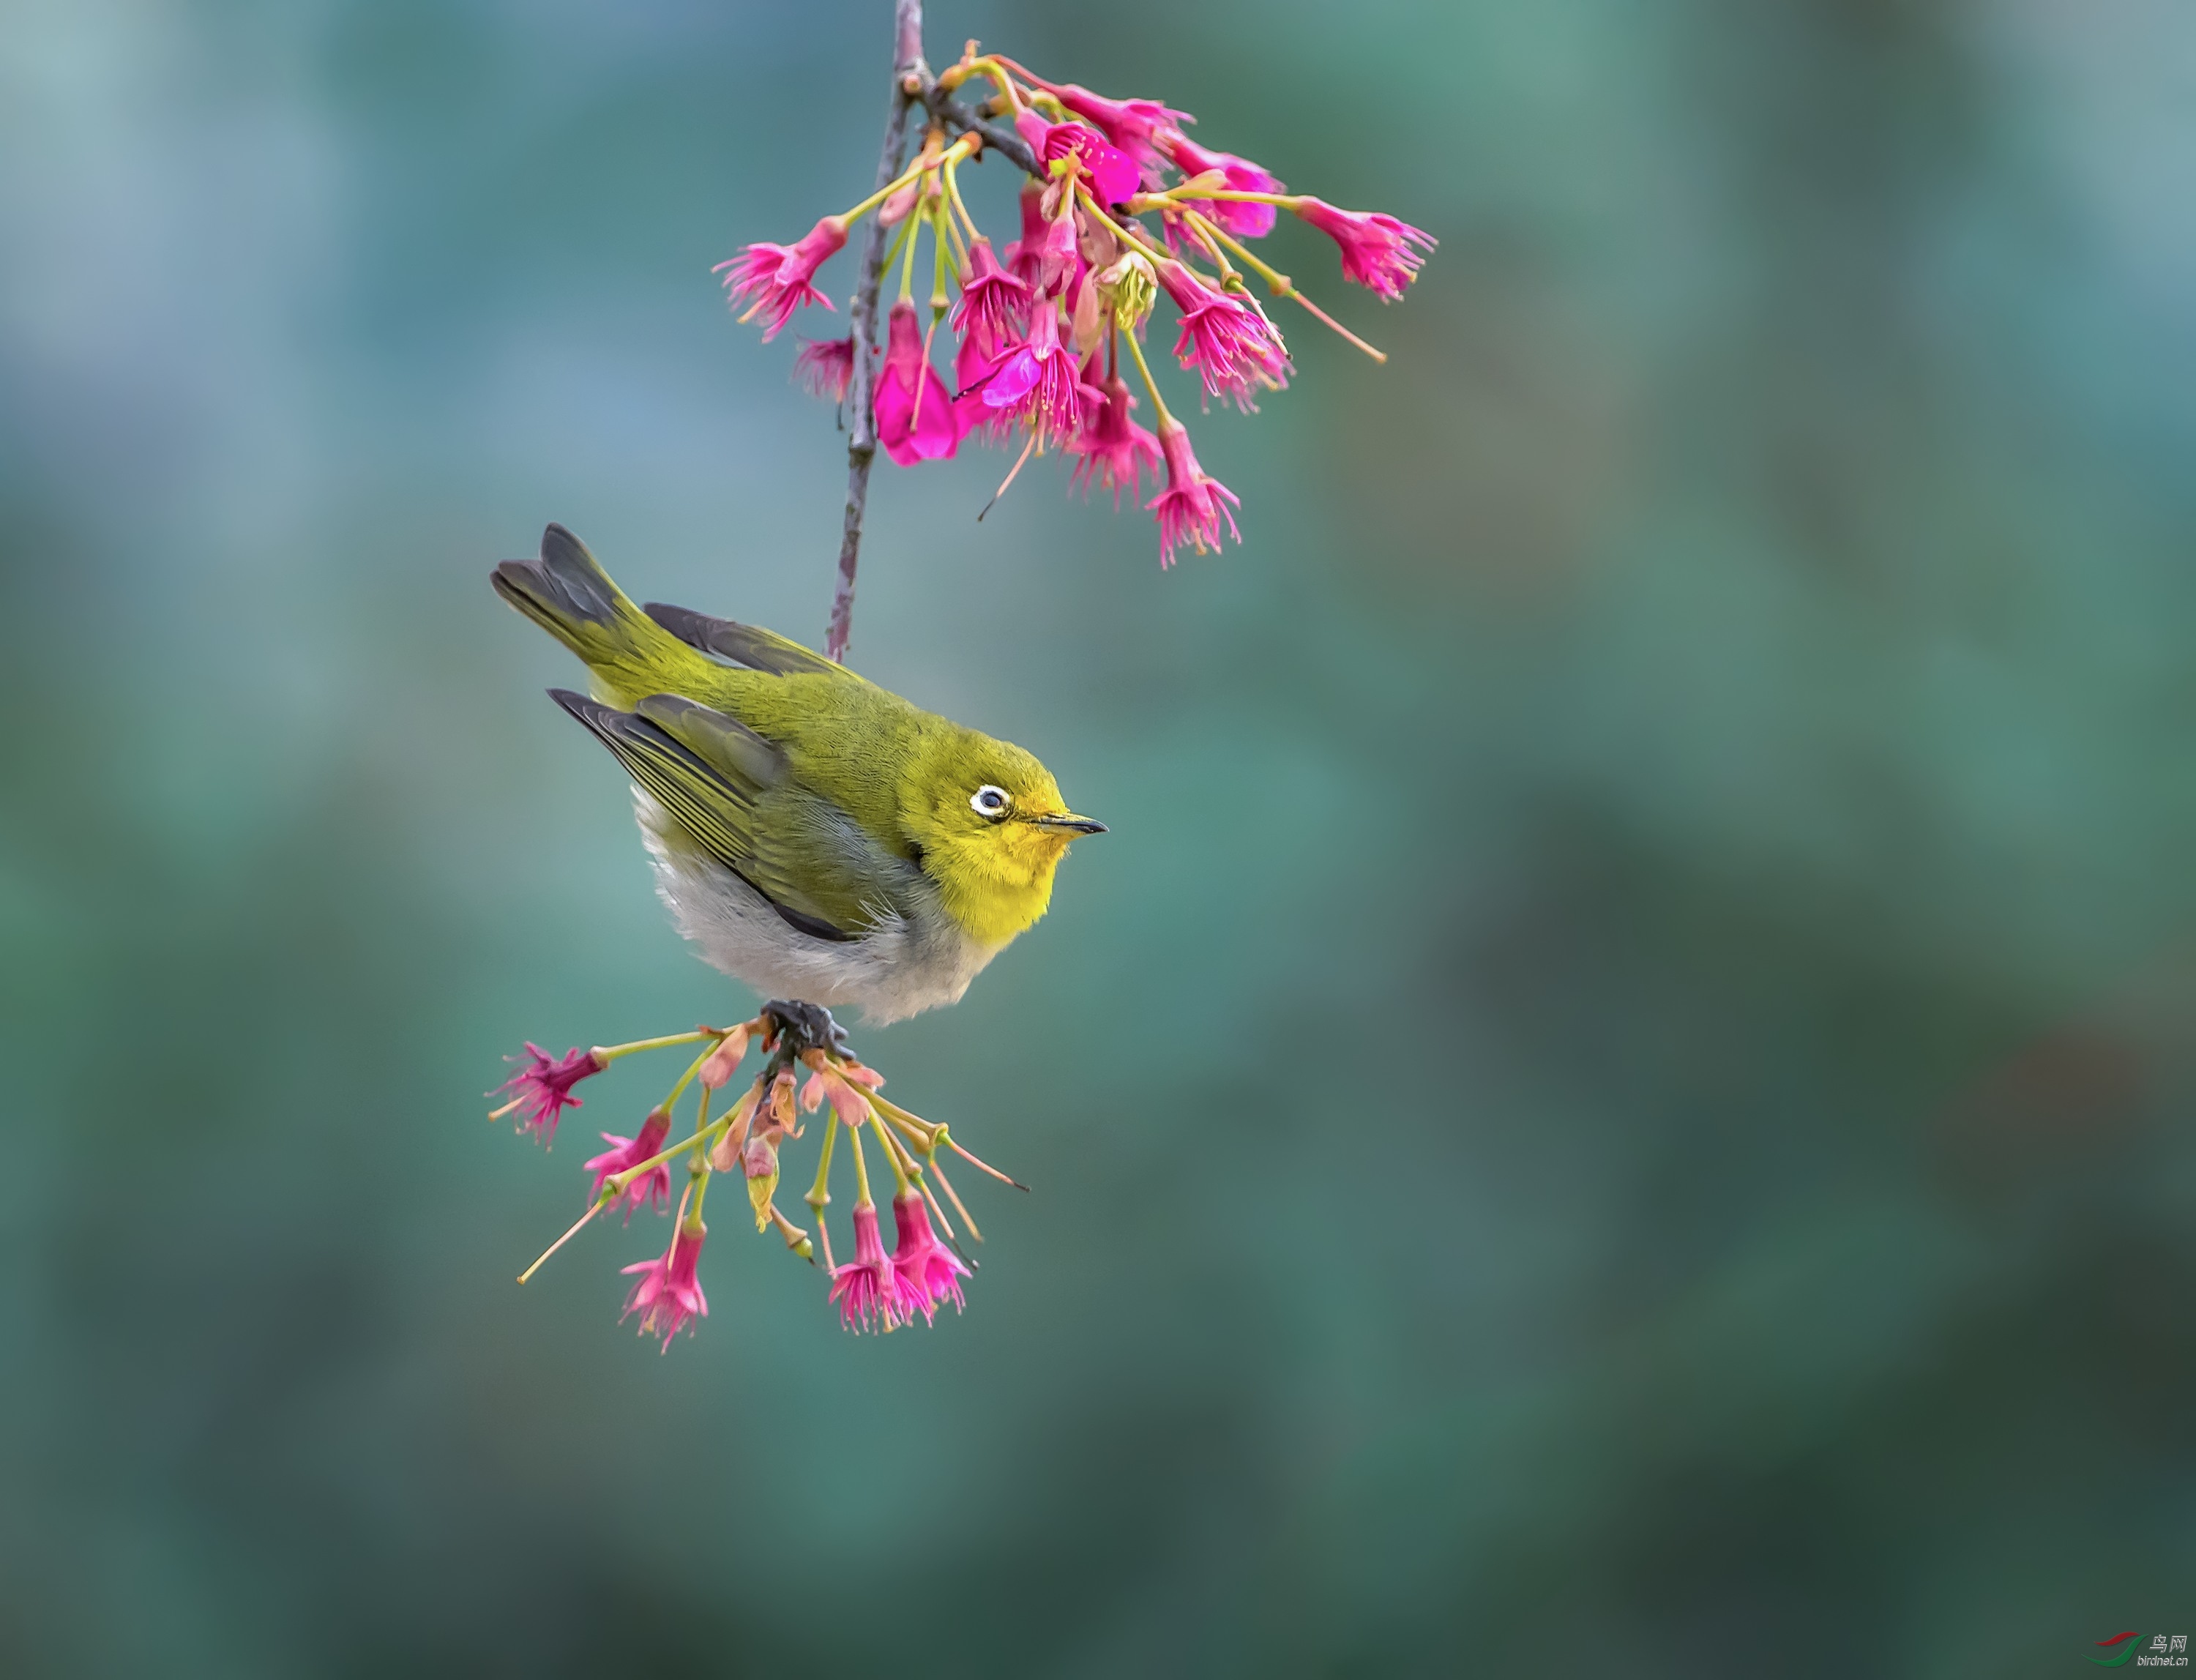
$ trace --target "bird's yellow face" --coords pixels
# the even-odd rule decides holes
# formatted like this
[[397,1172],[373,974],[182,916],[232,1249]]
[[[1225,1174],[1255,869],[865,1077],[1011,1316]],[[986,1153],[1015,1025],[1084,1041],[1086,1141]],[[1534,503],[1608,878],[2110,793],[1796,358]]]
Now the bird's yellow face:
[[1041,917],[1048,904],[1055,869],[1072,841],[1080,834],[1104,832],[1104,825],[1069,811],[1053,777],[1032,755],[1016,747],[969,730],[956,730],[918,755],[902,795],[903,827],[922,852],[922,867],[939,887],[947,910],[971,937],[985,945],[1003,945]]

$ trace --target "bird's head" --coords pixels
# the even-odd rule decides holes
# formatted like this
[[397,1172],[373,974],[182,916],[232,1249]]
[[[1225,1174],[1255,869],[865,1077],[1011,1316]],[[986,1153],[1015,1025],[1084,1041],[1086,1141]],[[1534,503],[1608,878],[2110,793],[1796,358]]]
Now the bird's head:
[[941,731],[918,751],[902,790],[901,817],[905,833],[920,850],[922,868],[939,886],[947,910],[973,938],[987,945],[1003,944],[1037,920],[1047,908],[1055,869],[1078,835],[1105,832],[1105,824],[1074,814],[1066,806],[1054,778],[1034,756],[1019,748],[971,730]]

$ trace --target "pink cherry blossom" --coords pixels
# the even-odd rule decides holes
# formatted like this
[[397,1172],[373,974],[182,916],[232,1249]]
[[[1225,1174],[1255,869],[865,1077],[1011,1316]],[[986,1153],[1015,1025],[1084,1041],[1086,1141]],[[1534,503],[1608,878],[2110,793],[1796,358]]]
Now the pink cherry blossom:
[[673,1336],[695,1318],[708,1316],[708,1306],[696,1273],[707,1231],[698,1220],[688,1218],[675,1229],[670,1247],[662,1256],[622,1268],[624,1274],[641,1274],[627,1296],[620,1321],[637,1312],[642,1314],[639,1334],[659,1334],[666,1352]]
[[840,338],[820,340],[804,339],[795,358],[793,373],[794,379],[812,395],[841,402],[850,384],[853,368],[853,346],[852,334]]
[[1159,436],[1169,473],[1169,488],[1145,506],[1156,512],[1159,522],[1162,569],[1173,565],[1176,546],[1187,544],[1200,553],[1218,550],[1220,522],[1225,518],[1230,534],[1240,544],[1240,536],[1229,506],[1240,506],[1240,499],[1201,469],[1192,451],[1187,429],[1170,418],[1162,418]]
[[[751,1037],[758,1030],[758,1021],[740,1022],[728,1031],[702,1062],[698,1076],[702,1085],[711,1091],[720,1089],[732,1078],[744,1060]],[[846,341],[847,355],[851,361],[852,344],[851,337]]]
[[1038,282],[1036,289],[1041,298],[1061,298],[1083,271],[1078,233],[1078,213],[1070,209],[1049,222],[1037,256]]
[[[1187,179],[1216,170],[1225,176],[1227,190],[1278,193],[1286,191],[1282,182],[1263,167],[1240,156],[1203,148],[1176,129],[1163,131],[1159,141]],[[1265,204],[1216,201],[1193,201],[1194,208],[1225,231],[1239,239],[1258,238],[1271,232],[1276,222],[1276,207]]]
[[835,1267],[829,1300],[840,1307],[843,1327],[850,1331],[879,1330],[888,1332],[909,1320],[916,1307],[883,1250],[877,1213],[872,1202],[858,1203],[852,1215],[856,1235],[856,1259]]
[[1030,308],[1031,288],[1026,281],[1000,268],[988,240],[979,238],[971,244],[968,268],[962,280],[962,293],[949,317],[949,325],[968,342],[989,346],[1003,338],[1020,337],[1025,328]]
[[1050,224],[1043,211],[1044,185],[1033,179],[1026,179],[1020,190],[1018,199],[1021,234],[1004,249],[1005,267],[1035,293],[1041,276],[1041,253]]
[[1398,299],[1413,279],[1425,257],[1437,244],[1431,235],[1388,214],[1345,211],[1308,194],[1298,199],[1295,212],[1303,220],[1333,238],[1339,248],[1344,279],[1368,288],[1386,301]]
[[966,428],[943,383],[928,361],[914,305],[902,301],[891,308],[888,322],[888,341],[874,403],[878,440],[894,463],[908,466],[920,460],[948,459],[954,455]]
[[750,244],[738,257],[714,266],[713,272],[722,272],[730,303],[749,304],[740,318],[743,321],[760,313],[765,318],[764,341],[773,339],[797,309],[812,302],[831,309],[830,300],[812,284],[814,272],[847,242],[846,227],[837,216],[825,216],[794,246],[765,243]]
[[1084,430],[1066,447],[1078,458],[1071,477],[1071,488],[1082,489],[1087,496],[1093,484],[1112,490],[1117,511],[1124,489],[1134,499],[1140,492],[1141,472],[1159,467],[1163,455],[1157,437],[1133,420],[1130,413],[1136,401],[1125,381],[1118,373],[1102,385],[1103,402],[1090,406]]
[[[590,1199],[600,1196],[609,1179],[660,1153],[670,1124],[669,1113],[660,1108],[648,1114],[638,1135],[631,1139],[606,1133],[599,1134],[612,1148],[585,1162],[582,1169],[595,1175]],[[653,1204],[661,1210],[667,1207],[670,1186],[668,1163],[660,1163],[628,1184],[619,1200],[628,1222],[633,1210]]]
[[1027,338],[1020,344],[1008,346],[981,387],[981,401],[989,407],[1028,429],[1070,437],[1081,430],[1089,389],[1080,382],[1074,356],[1060,344],[1055,312],[1049,306],[1036,310]]
[[1215,291],[1181,263],[1164,259],[1157,265],[1161,282],[1182,312],[1181,330],[1173,352],[1182,365],[1199,372],[1206,395],[1225,396],[1248,410],[1258,388],[1283,389],[1291,369],[1285,349],[1273,327],[1256,309],[1235,296]]
[[1188,113],[1168,108],[1157,101],[1139,98],[1115,101],[1070,83],[1050,89],[1066,107],[1092,124],[1136,164],[1147,180],[1153,180],[1163,159],[1156,145],[1160,130],[1195,121]]
[[923,1313],[927,1324],[933,1320],[937,1308],[950,1298],[958,1312],[965,1306],[960,1279],[972,1275],[968,1266],[952,1251],[938,1242],[930,1222],[928,1209],[921,1192],[911,1190],[894,1198],[897,1238],[892,1264],[899,1283],[903,1300]]
[[1049,123],[1035,112],[1025,109],[1015,118],[1015,127],[1042,165],[1049,165],[1072,154],[1080,160],[1089,190],[1100,202],[1109,205],[1122,203],[1135,194],[1141,183],[1141,170],[1130,156],[1109,142],[1098,130],[1081,123]]
[[517,1110],[518,1127],[532,1130],[545,1146],[552,1142],[563,1110],[583,1106],[571,1090],[581,1080],[602,1071],[607,1065],[591,1049],[571,1048],[563,1058],[552,1059],[530,1041],[525,1045],[529,1063],[491,1094],[511,1093],[512,1100],[494,1111],[490,1118],[499,1118]]
[[961,390],[955,398],[956,411],[965,436],[974,435],[991,443],[1003,443],[1014,436],[1016,427],[1012,415],[986,403],[984,394],[985,385],[1008,355],[1020,348],[1020,337],[993,342],[972,333],[962,340],[956,358],[956,379]]

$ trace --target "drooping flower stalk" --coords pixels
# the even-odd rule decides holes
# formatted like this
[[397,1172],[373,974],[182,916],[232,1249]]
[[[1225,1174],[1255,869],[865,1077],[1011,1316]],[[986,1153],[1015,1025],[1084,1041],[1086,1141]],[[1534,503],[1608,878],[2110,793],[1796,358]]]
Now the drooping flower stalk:
[[[1097,277],[1124,251],[1153,264],[1179,318],[1172,348],[1203,392],[1251,412],[1264,394],[1288,387],[1295,371],[1281,335],[1245,287],[1251,274],[1378,360],[1386,359],[1245,244],[1275,234],[1281,210],[1335,240],[1344,280],[1390,302],[1402,296],[1436,243],[1430,234],[1389,214],[1341,210],[1311,194],[1291,194],[1267,165],[1189,136],[1190,115],[1154,98],[1115,96],[1074,82],[1046,78],[1011,58],[968,47],[957,62],[930,76],[903,19],[899,95],[926,117],[922,153],[911,166],[880,171],[880,190],[790,247],[755,246],[736,262],[733,288],[770,334],[810,297],[818,253],[870,210],[898,219],[897,258],[913,268],[916,241],[928,229],[941,274],[950,269],[960,295],[934,291],[933,327],[921,340],[926,365],[934,334],[945,332],[956,387],[951,423],[930,413],[936,393],[911,358],[895,314],[874,406],[887,455],[900,465],[948,458],[968,432],[1022,450],[1005,483],[1055,442],[1074,457],[1070,488],[1136,491],[1145,473],[1166,458],[1162,439],[1130,421],[1114,372],[1080,371],[1101,340],[1138,324]],[[1020,233],[997,255],[960,193],[956,171],[980,150],[1003,154],[1028,176],[1020,197]],[[1160,502],[1163,565],[1181,548],[1210,547],[1234,505],[1204,476]],[[798,374],[814,390],[862,395],[860,334],[846,349],[804,349]],[[857,470],[829,651],[837,655],[851,600],[849,558],[860,521],[866,471]],[[850,440],[850,460],[864,447],[859,428]]]
[[877,1213],[870,1194],[859,1128],[851,1128],[849,1137],[857,1178],[858,1197],[852,1215],[856,1239],[855,1257],[835,1269],[829,1301],[840,1308],[843,1328],[854,1331],[874,1331],[888,1333],[911,1319],[915,1307],[882,1248]]
[[1219,525],[1223,518],[1239,545],[1241,539],[1231,511],[1240,500],[1216,480],[1204,473],[1191,448],[1188,430],[1168,410],[1139,345],[1131,334],[1127,340],[1157,413],[1159,442],[1168,469],[1168,487],[1146,505],[1159,518],[1162,569],[1172,567],[1176,549],[1186,543],[1201,554],[1219,546]]
[[[759,1232],[775,1232],[795,1256],[813,1263],[819,1246],[830,1285],[826,1296],[849,1329],[891,1330],[922,1317],[928,1325],[945,1300],[964,1305],[962,1282],[973,1273],[952,1244],[953,1227],[932,1187],[942,1192],[977,1243],[982,1238],[934,1157],[948,1148],[1013,1185],[952,1139],[946,1126],[925,1121],[881,1096],[882,1076],[855,1058],[834,1028],[821,1038],[808,1005],[771,1004],[750,1021],[568,1055],[609,1061],[643,1049],[693,1045],[698,1048],[666,1099],[650,1111],[635,1138],[604,1134],[612,1148],[585,1163],[592,1185],[588,1209],[519,1279],[523,1283],[601,1213],[667,1203],[671,1169],[683,1159],[689,1181],[674,1214],[673,1241],[662,1254],[623,1268],[633,1279],[623,1315],[639,1317],[641,1331],[668,1340],[708,1313],[697,1270],[705,1234],[702,1209],[715,1173],[739,1170]],[[806,1198],[814,1215],[812,1234],[789,1221],[775,1203],[783,1148],[804,1136],[801,1113],[818,1114],[824,1123],[813,1186]],[[835,1143],[841,1127],[848,1129],[857,1182],[854,1259],[835,1263],[825,1214]],[[892,1177],[898,1244],[887,1254],[861,1139],[870,1131]],[[756,1045],[767,1059],[733,1105],[713,1119],[712,1097],[731,1082]],[[687,1133],[673,1138],[681,1099],[696,1083],[701,1092]]]

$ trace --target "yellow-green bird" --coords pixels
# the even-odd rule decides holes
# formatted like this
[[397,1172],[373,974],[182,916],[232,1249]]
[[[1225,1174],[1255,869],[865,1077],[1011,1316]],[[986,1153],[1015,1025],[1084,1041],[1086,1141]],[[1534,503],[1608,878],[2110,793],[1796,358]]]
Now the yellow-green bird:
[[657,603],[636,608],[569,530],[550,524],[536,561],[504,561],[492,574],[496,592],[573,650],[589,667],[594,698],[556,689],[550,695],[607,744],[629,774],[660,892],[682,932],[712,964],[771,997],[861,1007],[870,1022],[888,1022],[959,1000],[978,972],[1047,909],[1055,869],[1073,839],[1106,828],[1066,808],[1054,778],[1030,753],[926,712],[798,644],[769,631]]

